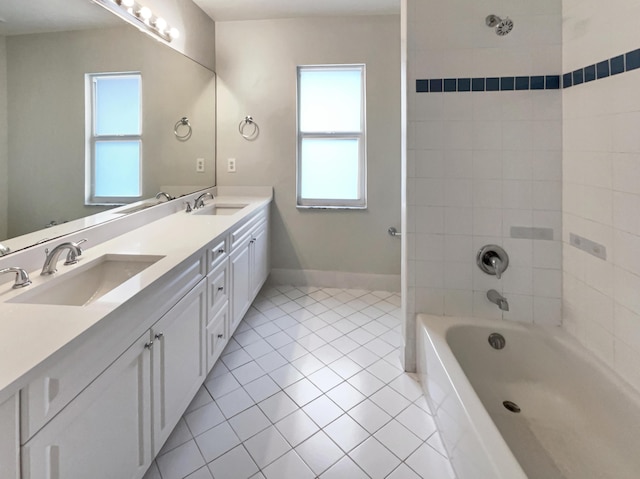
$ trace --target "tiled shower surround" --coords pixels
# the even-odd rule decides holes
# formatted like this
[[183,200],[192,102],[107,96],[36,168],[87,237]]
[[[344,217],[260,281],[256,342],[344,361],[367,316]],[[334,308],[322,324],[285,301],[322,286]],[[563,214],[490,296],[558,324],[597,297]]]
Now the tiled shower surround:
[[[456,316],[472,316],[554,324],[561,323],[562,254],[562,91],[554,87],[562,68],[561,0],[544,0],[533,2],[495,2],[407,0],[407,117],[407,284],[408,344],[413,344],[413,315],[417,312]],[[476,266],[476,253],[484,244],[499,244],[510,256],[509,267],[500,280],[484,273]],[[516,23],[510,35],[500,37],[484,23],[488,14],[508,16]],[[512,237],[512,227],[553,229],[552,239],[541,240]],[[443,79],[442,90],[452,90],[450,79],[457,79],[457,91],[417,92],[421,79]],[[484,296],[489,289],[496,289],[508,299],[511,310],[502,312]],[[546,85],[546,75],[550,75],[549,89],[523,89],[525,77],[528,88]],[[414,364],[410,348],[406,356],[407,368]],[[466,91],[465,79],[471,79],[471,91]],[[515,89],[508,88],[512,78]]]
[[[413,365],[414,312],[492,317],[561,325],[640,390],[640,212],[640,58],[639,1],[548,0],[520,2],[425,1],[406,0],[407,78],[407,319],[407,368]],[[503,245],[512,260],[501,281],[484,274],[475,266],[475,253],[486,242]],[[511,226],[552,228],[553,240],[520,239],[512,237]],[[488,14],[511,17],[516,25],[511,33],[501,38],[483,23]],[[487,289],[497,289],[510,301],[510,312],[502,313],[485,299]],[[598,257],[570,244],[571,235],[594,242],[601,250]],[[529,78],[529,89],[510,90],[509,78]],[[484,79],[485,91],[467,91],[466,79]],[[560,89],[555,89],[555,75],[560,76]],[[549,75],[553,77],[550,90],[546,85]],[[543,74],[547,90],[540,89]]]

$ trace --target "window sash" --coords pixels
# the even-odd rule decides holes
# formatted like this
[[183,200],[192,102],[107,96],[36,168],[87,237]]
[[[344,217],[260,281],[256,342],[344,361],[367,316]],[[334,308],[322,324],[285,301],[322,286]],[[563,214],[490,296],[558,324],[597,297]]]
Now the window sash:
[[[297,201],[297,208],[357,209],[365,209],[367,205],[366,200],[367,195],[366,188],[366,118],[365,65],[321,65],[317,66],[298,66],[297,119],[297,169],[296,173]],[[324,72],[339,71],[352,71],[356,69],[360,71],[360,93],[361,97],[360,106],[360,122],[361,130],[349,132],[315,131],[302,131],[300,127],[301,121],[301,73],[307,71],[320,71]],[[358,183],[357,188],[358,194],[356,199],[302,198],[302,144],[304,139],[323,139],[356,139],[358,143]]]
[[[142,86],[141,75],[138,71],[129,73],[119,73],[87,74],[87,114],[88,122],[86,132],[87,137],[86,144],[87,155],[86,165],[87,171],[85,175],[86,189],[86,198],[85,203],[91,205],[119,205],[133,202],[142,198],[142,159],[143,155],[142,138]],[[101,78],[130,78],[138,76],[138,99],[139,131],[135,133],[111,135],[103,134],[96,134],[97,120],[97,80]],[[96,191],[96,145],[100,142],[136,142],[140,144],[138,160],[139,179],[138,184],[138,194],[134,196],[97,196]]]

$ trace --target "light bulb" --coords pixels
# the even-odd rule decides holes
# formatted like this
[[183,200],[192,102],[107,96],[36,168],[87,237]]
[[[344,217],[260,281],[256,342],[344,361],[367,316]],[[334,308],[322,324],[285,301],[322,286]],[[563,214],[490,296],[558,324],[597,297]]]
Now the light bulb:
[[155,25],[157,29],[161,32],[164,32],[167,26],[167,22],[162,17],[158,17],[155,22]]
[[134,4],[134,0],[122,0],[122,5],[126,7],[132,7]]
[[152,14],[151,10],[147,7],[142,7],[139,11],[139,13],[140,17],[146,21],[150,19],[152,15]]
[[173,27],[169,30],[169,35],[172,39],[176,39],[179,38],[180,34],[179,30],[177,28]]

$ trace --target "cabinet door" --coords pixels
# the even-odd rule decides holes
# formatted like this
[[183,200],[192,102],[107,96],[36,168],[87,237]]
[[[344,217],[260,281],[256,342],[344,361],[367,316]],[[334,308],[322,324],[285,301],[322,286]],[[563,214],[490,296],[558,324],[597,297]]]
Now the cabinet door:
[[29,479],[136,479],[143,476],[152,461],[150,430],[150,353],[146,346],[150,339],[148,333],[139,339],[78,396],[22,447],[22,479]]
[[206,281],[202,281],[156,323],[152,329],[153,342],[152,369],[153,397],[154,455],[158,452],[175,426],[204,380],[206,373],[206,353],[205,336],[207,303],[206,298]]
[[231,317],[229,335],[231,336],[242,318],[250,306],[251,297],[250,262],[249,239],[233,252],[230,259],[231,271],[231,298]]
[[8,399],[0,405],[0,478],[7,479],[19,479],[19,419],[18,394]]
[[269,245],[267,224],[265,222],[254,232],[251,245],[251,275],[252,299],[258,294],[267,277],[269,272],[268,257],[268,249]]

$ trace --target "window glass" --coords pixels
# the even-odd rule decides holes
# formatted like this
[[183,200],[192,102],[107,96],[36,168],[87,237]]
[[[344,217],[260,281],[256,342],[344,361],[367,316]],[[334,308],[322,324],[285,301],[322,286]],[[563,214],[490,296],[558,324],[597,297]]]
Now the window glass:
[[366,208],[366,152],[365,129],[365,65],[328,65],[324,66],[298,66],[298,102],[297,207],[338,208]]
[[95,197],[140,197],[140,171],[139,162],[141,145],[139,141],[97,141],[95,145]]

